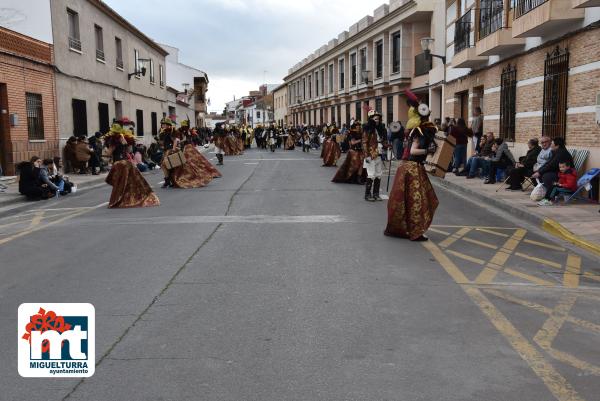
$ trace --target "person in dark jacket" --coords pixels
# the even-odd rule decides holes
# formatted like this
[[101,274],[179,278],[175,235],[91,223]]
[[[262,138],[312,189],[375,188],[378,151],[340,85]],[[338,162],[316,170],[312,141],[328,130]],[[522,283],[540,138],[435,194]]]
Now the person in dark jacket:
[[38,157],[34,155],[29,162],[23,162],[19,164],[19,192],[24,195],[30,200],[36,200],[47,199],[53,195],[51,190],[48,185],[41,182],[40,175],[40,169],[43,161]]
[[543,182],[545,188],[551,188],[554,183],[558,181],[559,164],[567,162],[572,166],[573,164],[573,157],[566,148],[566,144],[564,138],[554,138],[552,142],[552,155],[551,159],[535,172],[532,176],[532,178],[539,179]]
[[469,130],[466,125],[465,120],[459,117],[455,126],[450,126],[448,132],[448,136],[454,137],[456,141],[456,145],[454,149],[453,158],[453,172],[456,174],[461,165],[466,167],[467,160],[466,158]]
[[522,190],[522,184],[526,176],[529,177],[534,173],[533,169],[537,161],[537,158],[541,150],[538,139],[534,138],[528,141],[528,150],[525,156],[521,157],[515,165],[515,168],[510,171],[509,176],[509,180],[506,182],[510,185],[506,190]]

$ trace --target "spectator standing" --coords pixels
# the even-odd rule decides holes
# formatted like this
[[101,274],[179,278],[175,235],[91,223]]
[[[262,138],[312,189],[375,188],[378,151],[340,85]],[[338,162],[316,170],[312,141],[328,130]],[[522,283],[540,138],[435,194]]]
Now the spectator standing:
[[75,147],[76,149],[77,140],[75,136],[71,136],[67,141],[64,148],[64,158],[66,166],[66,172],[70,172],[74,171],[75,167],[77,164],[76,154]]
[[465,119],[459,118],[455,126],[450,126],[448,132],[448,136],[452,136],[455,138],[456,142],[453,155],[453,171],[455,174],[458,173],[461,166],[466,167],[467,162],[466,157],[467,148],[468,140],[468,129],[464,120]]
[[483,119],[482,110],[479,106],[474,109],[474,114],[471,125],[471,129],[473,133],[472,145],[472,149],[471,153],[474,154],[481,150],[480,145],[481,138],[483,133]]

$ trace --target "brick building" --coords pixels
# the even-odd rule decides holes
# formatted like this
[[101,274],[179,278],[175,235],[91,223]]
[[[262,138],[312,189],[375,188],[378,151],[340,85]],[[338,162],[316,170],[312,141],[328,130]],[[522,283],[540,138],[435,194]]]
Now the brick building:
[[544,134],[553,137],[565,137],[568,147],[591,149],[591,154],[586,167],[597,167],[600,163],[600,51],[600,9],[591,7],[600,5],[599,1],[561,0],[458,0],[446,2],[447,8],[448,77],[445,87],[445,115],[470,119],[475,106],[481,106],[484,113],[484,131],[492,131],[509,141],[515,155],[524,155],[527,140]]
[[44,158],[59,156],[58,140],[59,142],[56,106],[56,93],[53,60],[53,45],[44,42],[2,27],[0,27],[0,162],[5,175],[14,175],[16,164],[35,155]]

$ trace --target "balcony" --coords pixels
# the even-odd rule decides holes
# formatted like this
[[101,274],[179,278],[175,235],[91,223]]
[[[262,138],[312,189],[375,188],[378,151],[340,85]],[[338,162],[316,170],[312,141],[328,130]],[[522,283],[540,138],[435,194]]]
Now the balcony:
[[478,34],[479,39],[476,44],[476,53],[480,56],[500,55],[517,50],[525,45],[525,39],[521,38],[513,38],[511,29],[505,27],[504,20],[503,0],[481,0],[481,5],[478,30]]
[[521,38],[543,36],[553,33],[555,31],[584,18],[585,10],[580,8],[576,9],[570,1],[562,0],[515,0],[514,13],[514,18],[512,32],[513,37]]
[[472,68],[483,65],[487,62],[487,57],[483,56],[478,56],[473,41],[474,34],[471,29],[472,25],[472,18],[471,20],[472,11],[470,10],[457,20],[455,24],[455,29],[454,44],[455,54],[452,60],[452,66],[455,68]]
[[573,0],[573,8],[578,8],[595,7],[599,7],[600,5],[600,0]]

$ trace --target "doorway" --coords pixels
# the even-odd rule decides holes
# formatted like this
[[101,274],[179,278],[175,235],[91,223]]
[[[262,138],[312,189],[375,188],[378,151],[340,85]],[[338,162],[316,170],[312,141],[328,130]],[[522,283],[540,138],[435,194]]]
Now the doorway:
[[457,94],[459,105],[459,114],[458,118],[463,118],[465,122],[468,121],[469,112],[468,107],[468,90]]
[[99,132],[103,134],[107,133],[108,132],[110,128],[109,121],[109,108],[108,104],[104,103],[98,103],[99,126]]
[[73,126],[73,135],[77,137],[82,136],[88,136],[87,127],[87,120],[86,101],[78,99],[72,99]]

